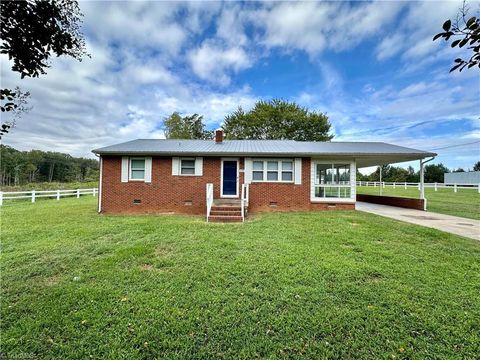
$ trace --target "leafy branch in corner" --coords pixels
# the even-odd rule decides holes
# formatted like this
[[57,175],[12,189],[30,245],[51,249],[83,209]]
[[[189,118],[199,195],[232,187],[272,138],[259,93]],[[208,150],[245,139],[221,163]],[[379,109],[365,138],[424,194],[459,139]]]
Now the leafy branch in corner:
[[433,41],[442,38],[446,41],[449,41],[451,37],[457,38],[451,42],[451,48],[456,47],[461,48],[465,47],[473,52],[473,53],[469,59],[465,60],[461,58],[456,58],[454,61],[455,65],[450,70],[450,72],[457,70],[462,71],[465,67],[470,68],[477,66],[480,69],[480,19],[475,16],[468,17],[469,8],[464,0],[462,7],[459,9],[459,13],[454,23],[450,20],[445,21],[442,27],[444,31],[434,36]]
[[3,122],[0,126],[0,139],[14,126],[17,119],[24,113],[29,111],[31,109],[26,106],[31,93],[22,91],[19,87],[16,87],[15,90],[7,89],[0,89],[0,99],[2,104],[0,107],[2,113],[7,112],[12,112],[13,116],[12,120]]

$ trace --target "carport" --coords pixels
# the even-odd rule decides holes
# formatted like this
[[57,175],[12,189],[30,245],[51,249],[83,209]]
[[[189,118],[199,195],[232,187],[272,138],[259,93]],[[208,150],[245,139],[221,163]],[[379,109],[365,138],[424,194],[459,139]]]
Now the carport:
[[[406,208],[421,210],[427,210],[427,201],[425,197],[424,174],[424,170],[425,164],[431,161],[436,157],[436,153],[425,152],[421,151],[415,152],[413,148],[410,152],[404,151],[398,154],[379,154],[374,157],[365,156],[356,158],[357,168],[376,166],[379,166],[379,195],[356,194],[356,200],[362,202]],[[419,187],[420,195],[419,199],[415,198],[388,196],[383,196],[382,166],[411,161],[413,161],[418,159],[420,170],[420,178]]]

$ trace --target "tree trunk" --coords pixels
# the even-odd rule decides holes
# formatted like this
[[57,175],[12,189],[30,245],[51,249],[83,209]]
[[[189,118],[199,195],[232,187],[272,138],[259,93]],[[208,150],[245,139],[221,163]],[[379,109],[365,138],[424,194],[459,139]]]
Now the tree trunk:
[[53,161],[50,165],[49,172],[49,176],[48,181],[51,182],[52,182],[54,171],[55,162],[54,164]]

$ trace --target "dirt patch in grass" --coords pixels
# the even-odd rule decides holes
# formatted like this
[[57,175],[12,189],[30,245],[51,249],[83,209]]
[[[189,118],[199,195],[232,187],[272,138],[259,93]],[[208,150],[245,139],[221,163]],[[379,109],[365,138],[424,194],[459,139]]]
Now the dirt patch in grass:
[[157,246],[154,251],[154,255],[157,257],[169,257],[173,255],[173,251],[171,248],[163,246]]
[[48,287],[54,286],[58,284],[60,282],[60,278],[62,278],[58,275],[53,275],[55,276],[47,277],[43,282],[43,284]]
[[149,264],[142,264],[141,266],[140,264],[140,269],[143,271],[161,272],[165,272],[169,270],[166,268],[160,268],[153,266],[155,265]]

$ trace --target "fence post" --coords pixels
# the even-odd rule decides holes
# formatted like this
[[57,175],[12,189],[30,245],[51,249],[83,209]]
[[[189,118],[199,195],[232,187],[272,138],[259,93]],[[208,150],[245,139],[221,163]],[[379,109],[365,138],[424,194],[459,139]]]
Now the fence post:
[[376,182],[374,182],[374,187],[376,187]]
[[[0,191],[0,206],[4,205],[3,204],[3,193],[4,192]],[[480,186],[479,184],[479,188],[480,189]],[[479,189],[479,192],[480,192],[480,190]]]
[[31,196],[31,202],[34,203],[36,199],[36,195],[35,197],[36,193],[35,195],[35,190],[33,190]]
[[[478,193],[480,193],[480,183],[478,186]],[[1,206],[1,202],[0,204]]]
[[92,190],[93,197],[95,197],[95,194],[96,190],[94,187]]
[[404,186],[405,191],[407,188],[407,184],[405,181]]
[[80,191],[78,188],[76,192],[76,197],[79,198],[80,196]]
[[385,182],[382,182],[382,187],[385,188]]
[[393,183],[393,189],[397,188],[396,187],[396,183],[394,181]]
[[455,182],[454,187],[454,193],[457,193],[457,185]]
[[437,182],[435,182],[435,187],[434,188],[435,190],[433,191],[437,192]]
[[59,200],[60,200],[60,190],[57,190],[57,192],[56,199]]
[[420,182],[418,185],[418,190],[420,190]]

